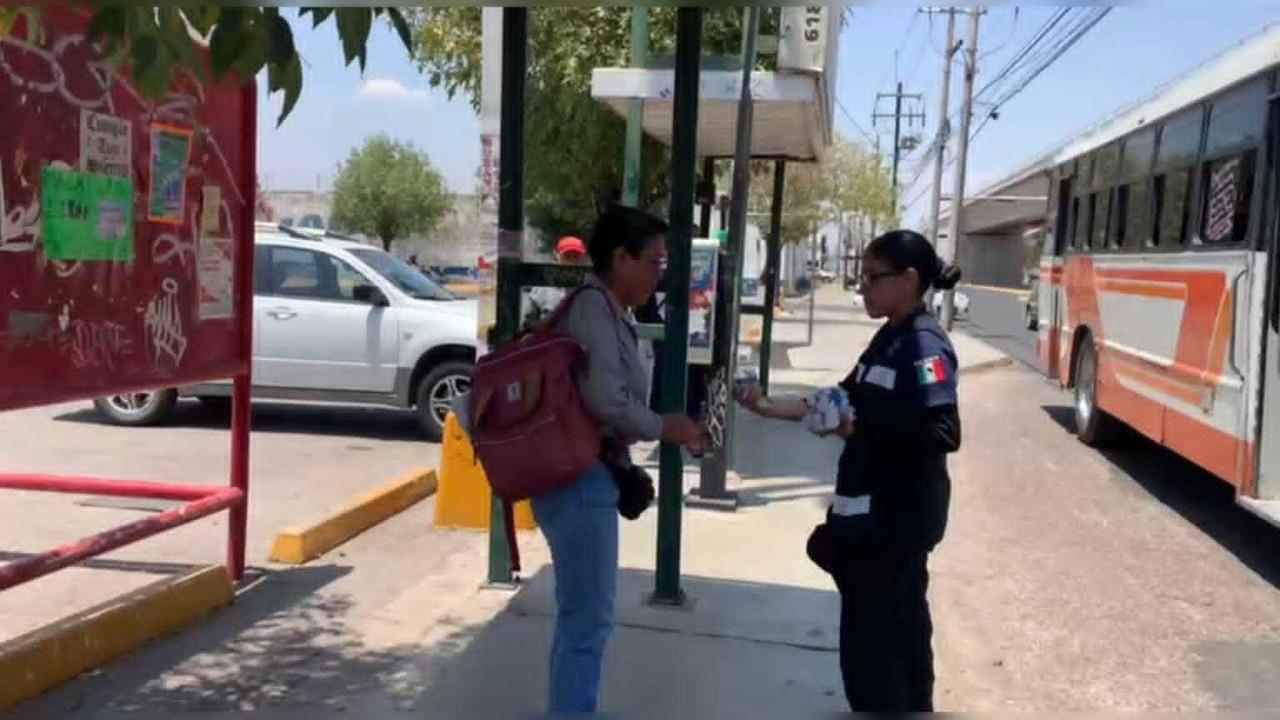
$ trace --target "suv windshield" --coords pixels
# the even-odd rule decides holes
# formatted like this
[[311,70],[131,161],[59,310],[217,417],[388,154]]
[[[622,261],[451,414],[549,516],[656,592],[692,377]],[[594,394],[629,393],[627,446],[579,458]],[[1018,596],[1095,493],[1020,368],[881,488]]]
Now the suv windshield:
[[445,301],[458,299],[457,297],[425,276],[421,271],[389,254],[379,250],[369,248],[349,250],[352,254],[406,294],[416,299]]

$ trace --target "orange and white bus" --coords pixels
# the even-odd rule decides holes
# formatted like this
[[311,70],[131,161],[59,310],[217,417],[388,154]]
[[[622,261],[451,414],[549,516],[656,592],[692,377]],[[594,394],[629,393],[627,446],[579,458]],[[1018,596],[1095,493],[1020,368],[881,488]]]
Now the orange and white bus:
[[1053,158],[1046,235],[1040,265],[1038,353],[1047,373],[1074,391],[1077,433],[1088,444],[1101,442],[1115,422],[1124,423],[1234,485],[1239,503],[1280,525],[1280,296],[1277,245],[1280,221],[1280,32],[1264,32],[1063,147]]

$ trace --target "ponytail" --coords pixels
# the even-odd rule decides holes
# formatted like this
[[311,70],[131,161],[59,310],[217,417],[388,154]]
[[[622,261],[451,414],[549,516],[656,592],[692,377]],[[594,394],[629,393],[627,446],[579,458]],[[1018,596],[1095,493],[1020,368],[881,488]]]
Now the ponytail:
[[955,287],[961,278],[961,272],[959,268],[940,259],[934,248],[922,234],[909,230],[900,229],[887,232],[877,237],[867,246],[866,255],[877,258],[901,273],[912,268],[919,278],[919,292],[922,296],[930,289],[949,290]]

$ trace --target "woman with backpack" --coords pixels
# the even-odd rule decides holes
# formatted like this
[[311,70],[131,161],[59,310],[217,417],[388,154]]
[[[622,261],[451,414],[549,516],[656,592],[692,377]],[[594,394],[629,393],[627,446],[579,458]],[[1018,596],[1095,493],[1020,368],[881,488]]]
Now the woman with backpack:
[[[606,445],[616,449],[610,463],[631,466],[625,448],[637,441],[661,440],[674,445],[697,446],[703,434],[700,424],[681,414],[660,415],[649,409],[648,374],[639,347],[632,310],[650,300],[664,273],[666,254],[665,235],[669,228],[663,220],[633,208],[615,206],[599,216],[587,248],[593,269],[559,320],[559,328],[577,340],[585,350],[586,362],[576,380],[587,414],[599,424]],[[613,627],[618,563],[619,489],[608,466],[598,461],[570,485],[531,498],[533,512],[550,548],[555,578],[557,614],[550,660],[549,707],[550,712],[595,712],[605,646]]]

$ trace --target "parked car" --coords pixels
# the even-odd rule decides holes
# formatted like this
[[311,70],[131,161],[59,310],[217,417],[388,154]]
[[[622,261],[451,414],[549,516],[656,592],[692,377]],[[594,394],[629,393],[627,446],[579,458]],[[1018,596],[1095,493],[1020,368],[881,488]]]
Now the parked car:
[[[967,319],[969,315],[970,301],[969,297],[960,291],[954,291],[954,298],[953,302],[954,314],[954,319]],[[944,296],[944,292],[934,292],[930,302],[932,311],[937,316],[941,317]]]
[[[255,236],[253,398],[388,406],[414,410],[427,438],[439,441],[453,399],[470,388],[472,370],[478,350],[476,301],[459,299],[413,267],[378,248],[355,242],[268,227],[259,229]],[[100,398],[94,403],[100,414],[121,425],[152,425],[166,421],[180,396],[219,402],[231,394],[229,381]]]
[[1039,321],[1038,314],[1038,306],[1039,282],[1038,273],[1032,273],[1029,280],[1029,293],[1025,301],[1024,308],[1024,318],[1027,329],[1034,331],[1038,330]]

